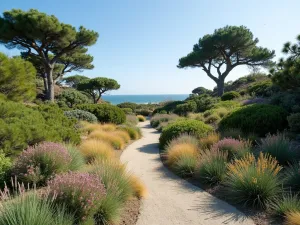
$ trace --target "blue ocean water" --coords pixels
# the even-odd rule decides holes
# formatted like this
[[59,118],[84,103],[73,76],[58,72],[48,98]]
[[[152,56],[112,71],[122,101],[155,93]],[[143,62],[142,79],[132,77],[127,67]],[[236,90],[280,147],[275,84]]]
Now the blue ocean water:
[[156,103],[167,101],[183,100],[187,98],[190,95],[186,94],[164,94],[160,95],[104,95],[102,96],[103,100],[108,101],[112,104],[118,104],[124,102],[131,102],[139,104]]

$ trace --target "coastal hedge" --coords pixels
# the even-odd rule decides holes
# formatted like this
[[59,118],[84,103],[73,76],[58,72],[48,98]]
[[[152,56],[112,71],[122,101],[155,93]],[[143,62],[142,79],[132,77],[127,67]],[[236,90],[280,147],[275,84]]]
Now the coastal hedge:
[[206,136],[209,132],[213,131],[213,128],[210,126],[205,124],[201,121],[190,119],[181,119],[183,120],[178,120],[168,125],[164,128],[163,129],[159,140],[161,149],[162,148],[164,148],[168,142],[182,134],[190,134],[195,136],[198,138]]
[[227,92],[222,95],[221,100],[224,101],[232,100],[241,96],[240,95],[238,92],[234,91],[229,91],[231,92]]
[[120,108],[116,106],[108,104],[80,104],[82,105],[77,105],[76,108],[82,110],[87,111],[93,114],[97,117],[98,121],[104,123],[108,123],[121,124],[125,122],[126,120],[126,116],[123,110]]
[[74,128],[75,124],[75,120],[70,120],[64,116],[63,111],[56,106],[43,105],[43,106],[28,107],[23,104],[7,101],[0,101],[0,150],[7,154],[11,154],[24,149],[29,145],[33,145],[43,141],[72,142],[76,144],[80,142],[79,132]]
[[234,111],[223,119],[221,121],[219,125],[219,130],[225,130],[235,128],[239,129],[245,133],[254,133],[260,136],[264,136],[269,133],[276,133],[277,131],[281,131],[287,128],[288,124],[286,118],[288,114],[283,108],[277,106],[262,104],[255,104],[240,108]]

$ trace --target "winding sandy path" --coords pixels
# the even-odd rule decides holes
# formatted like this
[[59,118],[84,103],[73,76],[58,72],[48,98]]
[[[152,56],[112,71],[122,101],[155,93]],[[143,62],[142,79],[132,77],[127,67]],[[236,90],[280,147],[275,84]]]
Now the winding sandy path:
[[246,218],[244,214],[240,212],[235,208],[211,195],[197,187],[178,177],[164,167],[160,159],[158,145],[159,133],[154,129],[150,127],[149,120],[138,125],[142,128],[143,138],[130,145],[123,153],[121,157],[121,161],[127,164],[129,170],[140,177],[146,185],[149,192],[149,196],[142,203],[141,213],[136,225],[206,225],[235,224],[252,225],[255,223],[250,219]]

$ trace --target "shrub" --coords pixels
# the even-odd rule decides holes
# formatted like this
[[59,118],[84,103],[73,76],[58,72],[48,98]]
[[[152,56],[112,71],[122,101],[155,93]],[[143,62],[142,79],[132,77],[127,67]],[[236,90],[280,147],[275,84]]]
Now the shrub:
[[229,91],[231,92],[227,92],[222,95],[221,100],[224,101],[232,100],[236,98],[239,98],[240,96],[240,94],[238,92],[234,91]]
[[221,101],[219,102],[215,104],[214,104],[212,108],[215,109],[222,108],[226,108],[228,110],[232,110],[238,108],[240,105],[240,103],[236,101]]
[[219,108],[213,109],[217,115],[220,115],[218,116],[222,118],[228,114],[228,109],[224,108],[225,107],[221,107]]
[[79,170],[83,168],[85,164],[85,160],[83,155],[80,151],[79,149],[74,146],[70,145],[67,145],[66,147],[71,157],[71,161],[69,165],[69,170],[71,171],[75,171]]
[[98,121],[104,123],[109,123],[120,124],[125,122],[126,118],[125,114],[122,109],[119,108],[119,107],[107,104],[80,104],[82,105],[77,105],[76,108],[79,109],[87,111],[93,114],[97,117]]
[[243,135],[241,130],[237,128],[228,128],[230,129],[222,130],[221,133],[221,137],[224,138],[229,138],[240,139]]
[[10,200],[1,204],[0,213],[0,225],[19,225],[23,224],[38,225],[51,225],[55,224],[60,225],[74,225],[74,218],[66,213],[64,209],[60,207],[55,207],[51,201],[46,198],[41,198],[35,193],[31,193],[29,194],[24,194],[12,200]]
[[288,123],[291,131],[296,132],[300,132],[300,113],[294,113],[287,117]]
[[166,152],[167,156],[167,164],[169,164],[171,166],[176,163],[179,159],[186,156],[187,157],[192,157],[197,158],[197,146],[196,146],[192,143],[186,143],[182,142],[184,143],[179,143],[175,145],[169,146],[169,147]]
[[260,81],[253,84],[248,87],[248,91],[251,95],[256,96],[269,97],[273,95],[274,94],[279,91],[279,88],[273,84],[271,80],[267,80],[263,81]]
[[271,208],[275,215],[279,216],[283,216],[290,212],[300,211],[300,201],[298,195],[294,195],[291,193],[287,193],[289,194],[282,194],[284,195],[280,198],[277,198],[275,201],[270,204],[270,208]]
[[300,112],[299,109],[300,96],[300,92],[298,91],[292,91],[288,92],[281,92],[276,94],[272,96],[271,100],[271,104],[279,106],[291,113],[296,113]]
[[204,118],[203,113],[188,113],[187,118],[192,119],[198,120],[203,122],[204,120]]
[[228,153],[226,152],[220,151],[219,149],[215,150],[210,150],[206,149],[206,150],[200,152],[200,161],[199,165],[196,170],[196,177],[205,183],[212,185],[214,185],[223,181],[226,174],[228,157]]
[[101,140],[108,143],[114,147],[114,148],[119,150],[124,149],[125,145],[125,142],[123,138],[119,136],[114,135],[114,133],[112,132],[107,132],[99,130],[94,130],[89,136],[89,138],[100,140]]
[[300,164],[298,163],[294,163],[285,169],[284,177],[285,179],[285,184],[288,186],[293,187],[291,188],[297,191],[300,190],[300,172],[299,174],[300,168]]
[[260,136],[264,136],[268,133],[275,133],[278,131],[284,130],[287,126],[286,115],[287,117],[287,112],[282,108],[276,106],[259,104],[260,105],[253,105],[247,106],[233,112],[229,115],[222,119],[219,125],[219,129],[221,130],[235,128],[239,128],[242,132],[246,133],[250,133],[252,132]]
[[174,121],[179,118],[179,116],[175,114],[157,114],[153,116],[150,121],[151,126],[155,128],[159,126],[161,124],[159,123],[165,122],[169,122]]
[[184,102],[182,101],[169,101],[171,102],[166,102],[163,106],[158,108],[153,111],[153,115],[157,113],[165,112],[168,113],[173,112],[176,108],[177,105],[184,104]]
[[229,138],[225,138],[212,145],[212,150],[216,150],[219,149],[219,150],[224,152],[228,152],[228,155],[229,159],[236,158],[241,158],[251,151],[251,145],[249,141],[237,140],[238,139]]
[[61,110],[57,107],[53,110],[46,111],[46,106],[31,108],[19,103],[0,101],[0,150],[7,154],[13,154],[28,147],[28,145],[33,145],[43,141],[52,141],[63,142],[61,141],[79,143],[80,139],[78,131],[74,129],[75,122],[66,118]]
[[68,171],[72,159],[68,151],[63,145],[49,142],[45,142],[33,147],[29,147],[27,150],[23,151],[14,164],[12,170],[13,175],[17,176],[19,180],[28,183],[33,183],[37,185],[45,185],[46,181],[54,175],[59,173]]
[[188,98],[188,100],[192,100],[196,102],[197,108],[196,112],[203,112],[212,108],[219,100],[219,98],[216,98],[206,94],[202,94],[204,95],[196,96],[192,96]]
[[299,211],[297,212],[291,212],[287,213],[285,217],[286,219],[286,224],[289,225],[300,225],[300,213]]
[[102,140],[91,139],[87,139],[82,142],[79,148],[81,152],[85,158],[87,162],[91,162],[98,158],[100,158],[107,159],[112,158],[115,156],[113,147],[107,142]]
[[64,206],[71,212],[74,212],[77,221],[84,221],[88,219],[92,216],[94,212],[97,208],[97,204],[103,199],[106,193],[105,187],[99,177],[95,175],[86,173],[74,172],[69,172],[69,173],[58,175],[52,180],[48,181],[48,185],[50,189],[50,196],[55,197],[54,202],[59,205]]
[[71,88],[65,90],[57,96],[58,105],[61,107],[67,107],[72,108],[77,105],[80,104],[92,103],[92,100],[86,95],[81,92]]
[[129,108],[133,111],[135,111],[138,105],[135,103],[128,102],[124,102],[117,105],[119,108]]
[[133,110],[130,108],[121,108],[124,112],[127,116],[128,115],[133,114]]
[[206,136],[207,134],[208,133],[212,131],[212,127],[203,123],[203,122],[195,120],[178,120],[174,122],[165,127],[163,130],[159,140],[160,141],[160,145],[163,149],[168,142],[177,137],[181,134],[185,133],[194,135],[199,138],[202,137]]
[[215,132],[208,134],[206,137],[200,138],[200,143],[201,149],[210,149],[212,145],[219,141],[220,139],[220,135],[217,133],[213,133]]
[[263,139],[261,139],[261,143],[259,144],[259,148],[261,152],[267,153],[274,157],[281,164],[285,164],[295,159],[295,155],[293,151],[291,151],[290,146],[290,140],[283,134],[277,133],[279,134],[273,135],[267,135],[267,137]]
[[183,104],[177,105],[174,111],[174,113],[179,114],[177,115],[182,115],[186,116],[189,112],[195,112],[197,109],[197,105],[195,101],[190,100]]
[[0,153],[0,182],[1,182],[0,186],[2,186],[2,185],[5,180],[7,172],[11,169],[12,165],[11,159],[7,157],[6,158],[4,153]]
[[79,110],[77,109],[75,110],[69,111],[65,111],[64,114],[67,118],[71,119],[73,118],[79,120],[86,121],[92,123],[96,123],[97,121],[97,117],[93,114],[89,112],[83,110]]
[[143,115],[137,115],[138,120],[139,122],[143,122],[147,120],[146,119]]
[[146,117],[151,115],[152,113],[152,111],[148,109],[136,109],[135,113],[136,111],[136,115],[137,114],[144,116],[146,116]]
[[266,207],[267,203],[274,200],[281,191],[281,183],[279,178],[278,173],[281,169],[276,160],[270,156],[260,153],[258,159],[256,160],[253,154],[249,154],[241,159],[237,159],[233,162],[229,164],[226,179],[224,179],[224,183],[228,197],[234,201],[255,207],[264,208]]

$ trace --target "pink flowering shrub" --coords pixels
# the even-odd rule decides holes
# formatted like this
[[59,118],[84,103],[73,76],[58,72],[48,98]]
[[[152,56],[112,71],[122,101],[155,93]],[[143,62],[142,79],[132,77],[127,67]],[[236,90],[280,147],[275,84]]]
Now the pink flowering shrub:
[[228,155],[229,159],[236,158],[240,158],[246,155],[251,149],[251,143],[248,141],[239,140],[231,138],[224,138],[216,143],[212,146],[212,150],[217,150],[224,151],[228,152]]
[[84,221],[90,218],[97,209],[98,205],[105,196],[106,192],[104,185],[99,177],[99,176],[91,174],[86,173],[74,172],[70,172],[64,174],[56,175],[54,179],[49,181],[48,184],[50,191],[50,197],[54,197],[54,202],[60,205],[64,206],[71,212],[75,212],[75,216],[77,221]]
[[12,170],[12,174],[17,177],[20,181],[27,183],[33,183],[39,186],[45,184],[47,180],[51,178],[55,174],[68,171],[68,168],[72,160],[72,159],[67,149],[63,145],[56,143],[48,142],[44,142],[40,144],[33,147],[29,147],[27,150],[23,151],[16,161],[14,165]]

